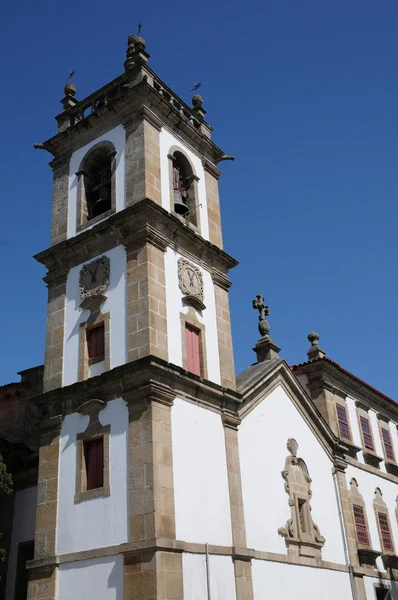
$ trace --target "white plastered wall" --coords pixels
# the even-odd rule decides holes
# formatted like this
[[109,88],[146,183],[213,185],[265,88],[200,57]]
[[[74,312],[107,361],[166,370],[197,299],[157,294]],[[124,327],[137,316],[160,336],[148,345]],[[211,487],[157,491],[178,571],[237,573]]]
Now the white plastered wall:
[[234,568],[232,558],[228,556],[209,555],[209,562],[210,586],[210,595],[208,595],[207,590],[206,557],[202,555],[183,553],[182,557],[183,571],[184,600],[207,600],[211,597],[212,600],[236,600],[236,594]]
[[312,517],[326,541],[322,549],[323,560],[344,564],[345,560],[332,474],[332,463],[315,435],[301,414],[280,385],[244,418],[239,428],[239,447],[245,520],[248,547],[264,551],[286,554],[285,539],[278,534],[278,527],[284,527],[291,514],[281,472],[284,468],[285,460],[289,453],[285,445],[288,438],[295,438],[299,445],[298,454],[306,462],[312,482]]
[[[183,366],[181,331],[180,313],[188,313],[188,307],[183,304],[183,296],[178,283],[178,260],[182,255],[168,247],[165,253],[166,299],[167,311],[168,349],[169,362],[181,367]],[[196,311],[198,322],[205,326],[207,365],[207,378],[217,384],[221,384],[217,331],[216,310],[214,286],[210,273],[197,264],[203,276],[204,294],[204,303],[207,308],[202,311]]]
[[[108,297],[100,309],[103,314],[110,312],[110,369],[125,363],[127,358],[126,295],[126,252],[124,246],[118,246],[103,254],[110,258],[110,284],[104,295]],[[95,260],[91,259],[82,264],[72,268],[68,274],[66,286],[66,299],[65,322],[63,378],[63,386],[70,385],[78,381],[80,323],[84,323],[88,319],[90,312],[79,307],[81,302],[79,287],[79,277],[82,266]],[[90,375],[100,374],[93,371]]]
[[13,523],[8,568],[5,600],[13,600],[14,596],[16,569],[17,565],[18,547],[20,543],[34,540],[35,536],[36,507],[37,503],[37,487],[35,486],[16,492],[15,497]]
[[123,555],[108,557],[63,564],[59,566],[57,600],[69,600],[73,599],[80,600],[123,600],[124,594],[124,572]]
[[232,541],[224,430],[220,415],[180,399],[176,399],[171,412],[176,531],[176,538],[188,542],[207,543],[230,546]]
[[162,203],[163,208],[169,212],[171,211],[170,200],[169,163],[168,155],[170,152],[171,147],[177,147],[189,160],[193,166],[194,174],[200,179],[197,183],[198,187],[198,202],[201,206],[199,207],[200,215],[201,236],[208,241],[209,237],[208,218],[205,179],[205,175],[202,163],[199,157],[183,142],[164,127],[163,127],[159,135],[161,174],[161,181]]
[[89,417],[75,413],[65,417],[61,430],[61,449],[59,471],[58,525],[57,530],[56,549],[57,555],[104,547],[128,542],[128,458],[128,409],[123,399],[120,398],[109,402],[99,414],[100,425],[110,425],[110,496],[93,498],[75,504],[74,498],[76,489],[76,436],[86,430],[89,423]]
[[[371,545],[374,550],[381,551],[381,548],[376,517],[373,505],[376,487],[380,488],[383,499],[388,509],[391,527],[392,536],[393,536],[396,553],[398,552],[398,527],[395,512],[397,492],[397,484],[360,468],[348,465],[346,475],[347,487],[349,487],[350,480],[354,477],[358,484],[358,489],[362,496],[365,503],[371,541]],[[380,571],[385,571],[381,557],[376,560],[377,566]]]
[[324,569],[285,564],[259,560],[252,560],[252,573],[254,600],[262,600],[268,598],[280,598],[300,600],[352,600],[352,595],[348,573]]
[[[106,141],[113,143],[117,152],[116,157],[116,211],[124,210],[126,204],[125,199],[125,147],[126,133],[123,125],[118,126],[75,151],[71,156],[69,174],[68,222],[67,237],[69,238],[76,235],[77,201],[78,178],[76,174],[84,157],[91,148],[99,142]],[[84,230],[85,231],[90,228],[89,224]]]

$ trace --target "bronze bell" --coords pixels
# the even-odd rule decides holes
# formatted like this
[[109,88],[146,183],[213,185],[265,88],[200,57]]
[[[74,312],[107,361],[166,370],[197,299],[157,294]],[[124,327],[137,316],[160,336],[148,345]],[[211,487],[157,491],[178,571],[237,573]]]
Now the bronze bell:
[[189,210],[184,200],[180,191],[176,189],[174,189],[174,211],[178,214],[183,216],[187,214]]
[[109,170],[104,168],[99,175],[99,183],[93,188],[93,192],[97,192],[98,196],[94,203],[93,211],[95,216],[102,214],[107,211],[111,208],[111,184]]

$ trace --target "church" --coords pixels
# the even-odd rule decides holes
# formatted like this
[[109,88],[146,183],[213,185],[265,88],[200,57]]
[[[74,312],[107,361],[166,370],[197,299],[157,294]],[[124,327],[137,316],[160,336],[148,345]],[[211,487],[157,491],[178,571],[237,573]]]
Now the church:
[[295,597],[299,600],[378,600],[398,598],[398,404],[339,365],[322,350],[318,333],[309,333],[308,355],[295,365],[287,365],[271,335],[267,307],[262,294],[253,293],[253,324],[258,319],[258,339],[253,339],[256,362],[235,375],[229,305],[230,271],[238,262],[223,249],[218,183],[222,161],[233,160],[214,143],[201,96],[195,93],[190,107],[151,70],[145,40],[138,35],[129,35],[123,74],[80,101],[74,83],[67,83],[54,137],[34,146],[53,155],[52,223],[50,246],[34,258],[47,268],[48,305],[44,365],[21,372],[21,381],[0,386],[0,452],[14,478],[14,494],[2,498],[0,513],[1,546],[8,552],[1,566],[0,597],[9,600],[252,600]]

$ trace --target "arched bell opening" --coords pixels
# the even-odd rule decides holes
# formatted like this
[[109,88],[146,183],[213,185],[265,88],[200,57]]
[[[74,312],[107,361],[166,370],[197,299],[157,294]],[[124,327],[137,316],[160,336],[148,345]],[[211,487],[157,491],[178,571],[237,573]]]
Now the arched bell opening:
[[116,206],[115,189],[115,160],[116,152],[113,145],[109,142],[104,142],[92,149],[82,161],[80,169],[77,173],[78,178],[78,228],[84,227],[88,223],[98,219],[114,210]]
[[172,194],[171,196],[172,210],[179,215],[183,217],[192,224],[199,228],[198,207],[197,178],[189,161],[185,155],[180,150],[175,150],[169,157],[171,164],[171,186]]

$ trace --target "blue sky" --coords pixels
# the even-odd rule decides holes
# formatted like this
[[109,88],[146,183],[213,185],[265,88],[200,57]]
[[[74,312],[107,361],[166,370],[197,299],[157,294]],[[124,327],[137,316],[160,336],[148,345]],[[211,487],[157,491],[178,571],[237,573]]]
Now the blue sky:
[[397,306],[398,77],[397,0],[249,0],[243,3],[202,0],[200,4],[187,3],[105,1],[72,3],[22,0],[2,8],[0,31],[2,73],[0,158],[2,181],[0,229],[2,344],[0,385],[17,379],[16,372],[41,363],[44,355],[46,292],[43,267],[30,257],[49,245],[51,194],[50,154],[33,150],[33,145],[54,135],[66,77],[72,68],[80,99],[122,73],[128,34],[142,21],[152,68],[183,98],[189,102],[193,82],[199,80],[209,123],[214,126],[213,140],[237,161],[222,164],[221,195],[225,250],[241,262],[230,274],[233,284],[230,296],[237,372],[254,361],[253,347],[257,338],[257,316],[251,306],[252,297],[261,292],[271,308],[271,333],[289,364],[304,361],[309,344],[306,337],[313,328],[321,334],[320,344],[328,356],[392,397],[398,397],[396,372]]

